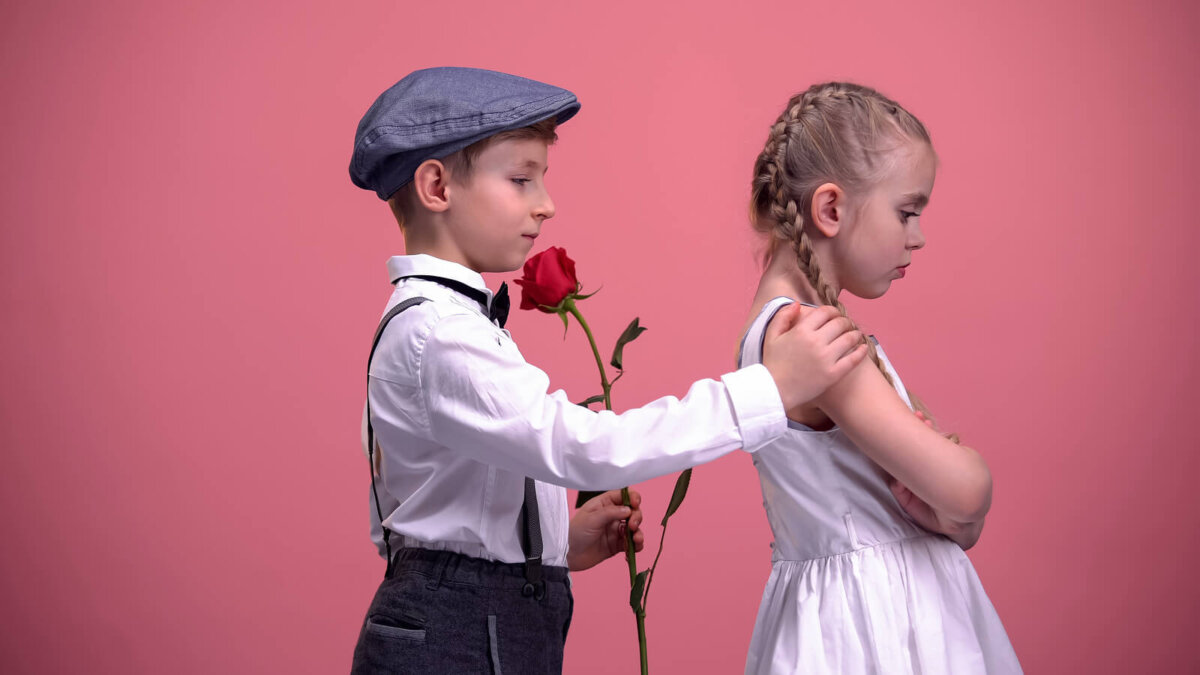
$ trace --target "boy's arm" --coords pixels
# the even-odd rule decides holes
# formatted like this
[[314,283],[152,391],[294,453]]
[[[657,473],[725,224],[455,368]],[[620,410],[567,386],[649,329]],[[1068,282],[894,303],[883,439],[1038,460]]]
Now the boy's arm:
[[514,344],[493,327],[471,316],[450,314],[436,321],[425,342],[419,369],[423,408],[420,421],[429,439],[486,464],[570,488],[602,489],[635,483],[710,461],[739,448],[754,451],[786,430],[782,403],[771,374],[761,365],[725,375],[719,380],[702,380],[694,384],[682,399],[668,396],[618,415],[607,411],[595,412],[571,403],[562,391],[548,394],[549,379],[544,372],[526,362]]

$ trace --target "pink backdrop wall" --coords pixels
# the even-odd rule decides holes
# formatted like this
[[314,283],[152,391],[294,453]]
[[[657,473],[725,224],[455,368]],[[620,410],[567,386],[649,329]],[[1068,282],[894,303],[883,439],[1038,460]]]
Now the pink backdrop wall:
[[[885,300],[851,306],[945,423],[986,454],[996,481],[995,503],[982,543],[970,553],[1029,673],[1179,672],[1200,667],[1194,642],[1200,626],[1197,394],[1196,324],[1200,298],[1195,207],[1200,13],[1193,2],[1111,2],[1060,8],[1026,0],[976,7],[954,2],[761,3],[609,3],[583,10],[561,3],[124,2],[27,2],[5,8],[0,53],[4,149],[0,239],[0,424],[0,670],[7,672],[342,672],[382,565],[366,539],[365,465],[357,445],[366,346],[388,292],[383,261],[403,244],[382,203],[349,183],[346,168],[355,123],[374,96],[412,68],[450,64],[502,69],[573,88],[585,105],[550,156],[558,214],[537,246],[565,245],[588,285],[605,287],[586,309],[605,344],[636,314],[651,330],[627,350],[629,373],[614,392],[618,408],[635,405],[728,370],[757,276],[755,246],[744,220],[750,165],[786,97],[816,80],[848,78],[880,87],[918,114],[931,129],[943,163],[924,227],[930,243]],[[696,471],[692,494],[674,523],[648,611],[655,672],[740,673],[768,563],[769,534],[750,460],[739,453]],[[576,575],[577,611],[568,645],[567,673],[636,672],[636,644],[621,564]],[[580,399],[595,388],[578,331],[563,340],[554,318],[519,312],[510,325],[527,356]],[[670,478],[642,485],[654,521],[665,506]]]

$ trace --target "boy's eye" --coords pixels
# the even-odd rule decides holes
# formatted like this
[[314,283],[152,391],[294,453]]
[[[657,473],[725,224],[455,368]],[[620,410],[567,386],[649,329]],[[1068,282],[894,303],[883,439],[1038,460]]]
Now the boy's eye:
[[917,217],[921,214],[914,212],[901,210],[900,215],[902,216],[902,220],[906,221],[911,218]]
[[531,181],[531,179],[525,178],[511,178],[512,182],[522,186],[527,183]]

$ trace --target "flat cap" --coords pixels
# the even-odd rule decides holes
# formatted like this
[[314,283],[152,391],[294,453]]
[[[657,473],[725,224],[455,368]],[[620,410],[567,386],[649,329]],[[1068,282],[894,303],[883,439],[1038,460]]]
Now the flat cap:
[[581,105],[571,91],[533,80],[489,70],[454,67],[438,67],[413,72],[382,93],[363,116],[357,128],[350,168],[351,179],[356,186],[373,191],[384,201],[411,180],[417,167],[426,160],[443,158],[474,143],[501,132],[525,127],[552,117],[560,124],[573,117]]

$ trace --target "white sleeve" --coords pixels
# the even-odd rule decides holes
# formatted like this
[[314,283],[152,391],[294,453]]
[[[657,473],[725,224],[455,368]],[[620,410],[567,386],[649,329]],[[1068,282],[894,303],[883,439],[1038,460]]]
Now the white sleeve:
[[424,346],[419,371],[425,422],[430,439],[483,463],[569,488],[598,490],[628,485],[710,461],[741,447],[752,452],[786,431],[786,417],[773,377],[759,364],[723,376],[720,381],[706,379],[695,383],[681,400],[670,395],[618,415],[608,411],[595,412],[573,404],[561,390],[548,395],[549,378],[543,371],[527,363],[510,339],[476,317],[454,314],[437,321]]

